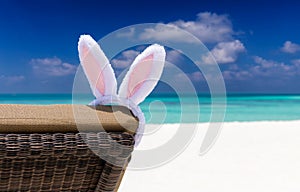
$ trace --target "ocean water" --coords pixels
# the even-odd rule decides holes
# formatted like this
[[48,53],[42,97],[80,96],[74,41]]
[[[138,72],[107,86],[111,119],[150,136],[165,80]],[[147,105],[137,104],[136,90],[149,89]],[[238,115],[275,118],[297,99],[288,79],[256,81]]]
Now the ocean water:
[[[275,121],[298,120],[300,119],[300,95],[239,95],[235,94],[233,95],[229,95],[225,98],[216,98],[212,99],[209,95],[201,95],[197,97],[186,96],[180,97],[180,98],[174,95],[150,96],[140,105],[146,117],[147,123],[189,123],[215,121],[224,121],[228,122],[237,121]],[[0,104],[72,104],[73,102],[71,94],[2,94],[0,97]],[[91,98],[85,98],[80,100],[81,101],[76,100],[75,103],[88,104]]]

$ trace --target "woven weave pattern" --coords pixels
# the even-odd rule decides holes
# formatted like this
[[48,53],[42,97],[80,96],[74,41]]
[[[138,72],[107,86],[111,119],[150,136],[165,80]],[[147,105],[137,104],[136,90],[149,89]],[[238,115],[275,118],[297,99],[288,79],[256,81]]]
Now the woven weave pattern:
[[74,133],[16,134],[0,134],[0,191],[99,191],[103,192],[114,191],[118,182],[119,178],[129,159],[133,149],[134,141],[133,135],[126,133],[108,133],[104,132],[94,133],[91,132],[87,133]]

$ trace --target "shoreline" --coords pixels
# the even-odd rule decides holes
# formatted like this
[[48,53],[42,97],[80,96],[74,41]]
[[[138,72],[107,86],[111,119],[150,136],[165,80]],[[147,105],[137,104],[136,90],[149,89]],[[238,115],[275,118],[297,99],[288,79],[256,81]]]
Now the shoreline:
[[[278,123],[283,122],[299,122],[300,124],[300,119],[295,119],[297,120],[266,120],[250,121],[225,121],[221,122],[221,123],[227,123],[225,124],[230,123],[271,123],[280,122]],[[147,124],[146,122],[146,125],[166,125],[183,124],[203,124],[216,123],[220,123],[220,122],[197,122],[193,123],[162,123],[164,124],[156,123],[151,123]]]

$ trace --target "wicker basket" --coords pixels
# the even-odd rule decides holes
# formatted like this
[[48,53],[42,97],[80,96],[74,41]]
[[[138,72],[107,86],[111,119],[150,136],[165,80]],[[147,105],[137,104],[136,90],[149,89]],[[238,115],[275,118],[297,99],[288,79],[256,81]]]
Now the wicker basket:
[[[74,108],[70,105],[52,105],[46,106],[24,105],[0,105],[0,191],[99,191],[104,192],[113,191],[117,191],[119,185],[130,158],[134,143],[134,133],[138,125],[138,120],[132,116],[131,112],[127,108],[119,107],[100,106],[95,109],[85,106],[78,106],[78,109],[92,112],[97,115],[105,131],[99,129],[99,124],[87,123],[84,130],[78,131],[76,121],[74,117]],[[84,127],[83,121],[80,121],[82,126]],[[88,112],[84,114],[88,117]]]

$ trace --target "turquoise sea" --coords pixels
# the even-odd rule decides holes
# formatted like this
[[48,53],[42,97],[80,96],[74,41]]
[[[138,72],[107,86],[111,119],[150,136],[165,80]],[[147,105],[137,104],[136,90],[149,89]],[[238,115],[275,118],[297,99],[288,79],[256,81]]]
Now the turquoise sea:
[[[174,95],[150,96],[140,105],[146,117],[148,123],[179,123],[208,122],[212,117],[214,121],[220,121],[225,113],[225,117],[224,121],[230,122],[235,121],[272,121],[276,120],[280,121],[293,120],[300,120],[300,95],[280,95],[242,94],[233,94],[228,96],[225,98],[217,98],[215,105],[212,105],[212,98],[208,95],[201,95],[196,98],[194,97],[185,96],[180,98]],[[72,104],[72,94],[2,94],[0,97],[0,104]],[[88,104],[91,99],[84,99],[76,102],[77,103]],[[214,109],[213,117],[211,114]],[[226,103],[217,101],[222,101],[226,101]]]

